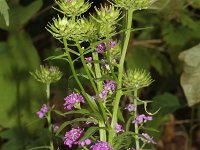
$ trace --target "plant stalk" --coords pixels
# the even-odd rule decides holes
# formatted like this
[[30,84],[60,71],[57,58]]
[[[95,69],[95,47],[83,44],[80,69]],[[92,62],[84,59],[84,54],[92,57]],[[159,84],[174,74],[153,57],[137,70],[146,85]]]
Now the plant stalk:
[[[136,133],[135,139],[136,149],[140,150],[138,149],[140,149],[139,140],[138,134],[139,134],[138,124],[136,123],[134,124],[135,128],[135,135]],[[134,114],[135,119],[137,116],[137,92],[139,91],[135,90],[134,91],[134,105],[136,106]]]
[[[118,76],[117,89],[116,98],[114,102],[113,113],[111,125],[111,126],[114,130],[115,123],[116,124],[118,119],[117,114],[118,112],[120,99],[122,95],[123,94],[121,89],[122,87],[122,78],[124,67],[124,63],[127,50],[130,37],[131,30],[132,24],[132,18],[133,10],[128,10],[127,15],[127,25],[125,35],[125,39],[122,51],[122,53],[119,65]],[[112,129],[112,131],[110,131],[109,136],[109,144],[113,145],[112,144],[112,141],[115,135],[115,133]]]
[[[98,78],[99,80],[102,76],[101,77],[101,72],[99,63],[94,63],[95,72],[97,80]],[[106,135],[106,130],[102,129],[100,129],[99,132],[100,136],[100,140],[102,141],[106,141],[107,140]],[[102,91],[103,88],[102,81],[98,80],[97,83],[97,85],[98,91]],[[92,54],[93,58],[94,61],[98,61],[99,59],[97,52],[93,52]],[[99,127],[104,127],[105,129],[105,123],[103,121],[99,121]]]
[[[51,111],[48,111],[47,116],[48,128],[50,136],[50,150],[54,150],[53,139],[52,132],[51,117]],[[47,83],[46,86],[47,101],[47,106],[50,106],[50,83]]]

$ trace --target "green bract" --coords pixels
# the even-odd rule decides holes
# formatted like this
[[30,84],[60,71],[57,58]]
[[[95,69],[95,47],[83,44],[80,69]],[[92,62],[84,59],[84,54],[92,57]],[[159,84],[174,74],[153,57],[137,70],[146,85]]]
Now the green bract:
[[136,10],[146,9],[156,0],[112,0],[115,4],[117,7],[121,7],[126,9],[129,10],[127,9]]
[[83,1],[85,0],[59,0],[61,1],[56,1],[56,2],[60,8],[62,13],[68,16],[78,16],[85,12],[90,8],[91,4],[88,2]]
[[123,83],[126,87],[127,88],[131,90],[134,89],[132,90],[137,90],[141,88],[149,86],[153,81],[151,78],[150,74],[148,73],[144,70],[135,69],[134,71],[132,70],[128,70],[126,75],[125,73],[123,76]]
[[62,72],[60,72],[58,67],[52,66],[49,67],[47,66],[40,65],[40,69],[35,71],[35,73],[31,73],[32,77],[33,75],[37,81],[48,84],[58,81],[62,76]]

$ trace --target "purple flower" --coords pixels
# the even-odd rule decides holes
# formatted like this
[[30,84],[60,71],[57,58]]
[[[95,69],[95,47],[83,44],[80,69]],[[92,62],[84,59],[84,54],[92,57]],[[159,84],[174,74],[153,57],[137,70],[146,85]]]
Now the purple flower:
[[153,144],[158,144],[146,133],[142,133],[142,134],[146,139],[146,140],[143,138],[140,139],[144,142],[152,143]]
[[96,47],[96,49],[97,53],[101,53],[101,54],[105,52],[106,51],[106,47],[105,43],[100,43],[102,44],[98,44]]
[[102,90],[102,91],[99,95],[101,99],[105,100],[107,96],[107,90]]
[[67,0],[67,2],[71,3],[73,1],[71,0]]
[[146,116],[143,114],[142,114],[138,116],[137,117],[136,119],[132,121],[132,123],[136,123],[139,124],[144,123],[148,121],[151,121],[152,119],[152,117],[150,116]]
[[105,90],[114,92],[115,91],[117,87],[117,83],[114,81],[110,80],[106,80],[104,86],[104,88]]
[[59,129],[59,126],[55,125],[52,125],[53,131],[54,133],[58,131],[57,130]]
[[121,125],[117,123],[115,125],[115,129],[116,133],[123,132],[125,131],[122,129],[122,125]]
[[102,141],[98,141],[94,146],[93,144],[90,148],[92,149],[90,150],[115,150],[109,146],[107,142]]
[[80,142],[77,141],[81,138],[81,137],[83,134],[83,130],[79,128],[72,128],[68,133],[67,131],[64,137],[64,140],[65,138],[64,144],[70,147],[71,148],[73,144],[79,144],[80,146]]
[[87,57],[84,59],[88,62],[91,62],[92,61],[92,57]]
[[124,108],[126,109],[130,112],[132,112],[136,110],[137,106],[134,106],[136,105],[129,103],[131,104],[126,105],[128,106]]
[[116,41],[111,40],[109,43],[109,48],[111,49],[115,47],[116,43]]
[[68,96],[64,98],[65,102],[63,105],[64,105],[64,109],[66,109],[70,110],[76,105],[82,102],[83,104],[85,101],[83,97],[84,96],[82,96],[78,93],[73,93]]
[[39,118],[43,118],[50,109],[50,107],[45,104],[44,103],[40,109],[41,110],[35,113],[37,114]]

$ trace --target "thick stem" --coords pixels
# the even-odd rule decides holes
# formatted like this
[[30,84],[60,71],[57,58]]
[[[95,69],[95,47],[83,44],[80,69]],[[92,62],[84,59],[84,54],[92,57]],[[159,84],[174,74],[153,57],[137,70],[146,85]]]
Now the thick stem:
[[[118,75],[117,89],[116,98],[114,102],[113,113],[111,125],[111,126],[114,130],[114,127],[117,122],[118,118],[117,119],[117,114],[118,112],[120,99],[122,95],[122,89],[121,91],[122,85],[122,78],[124,67],[124,63],[127,50],[130,36],[132,23],[132,16],[133,12],[132,10],[128,10],[127,15],[127,28],[126,26],[127,31],[125,33],[125,39],[122,51],[122,53],[119,66]],[[115,133],[112,129],[112,131],[110,131],[109,136],[109,144],[112,144],[112,141],[115,135]]]
[[[100,66],[99,63],[94,63],[95,73],[97,79],[98,77],[98,79],[102,77],[101,74]],[[99,130],[100,135],[100,139],[101,141],[105,141],[107,140],[106,135],[106,130],[102,129]],[[103,88],[102,81],[98,80],[97,83],[97,85],[98,91],[102,91]],[[95,61],[99,61],[99,58],[97,52],[93,52],[92,54],[94,62]],[[103,121],[99,121],[99,127],[105,127],[105,123]]]
[[[51,112],[50,110],[47,114],[48,129],[49,130],[50,138],[49,136],[50,140],[50,150],[54,150],[53,139],[52,132],[51,117]],[[50,85],[48,82],[46,85],[47,102],[47,105],[50,106]]]
[[[135,126],[135,130],[136,136],[135,137],[136,149],[140,150],[138,149],[140,149],[139,140],[138,134],[139,134],[138,124],[136,123],[133,125]],[[134,104],[136,107],[134,114],[135,119],[137,116],[137,90],[134,90]]]

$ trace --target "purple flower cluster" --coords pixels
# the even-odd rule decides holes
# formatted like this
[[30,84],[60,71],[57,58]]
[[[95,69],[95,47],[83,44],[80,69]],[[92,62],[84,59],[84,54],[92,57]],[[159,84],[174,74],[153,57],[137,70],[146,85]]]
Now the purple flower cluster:
[[92,149],[90,150],[115,150],[109,146],[107,142],[102,141],[98,141],[94,146],[93,144],[90,148]]
[[101,54],[106,52],[106,47],[105,43],[101,43],[100,45],[99,43],[96,47],[97,54],[98,53],[100,53]]
[[37,114],[39,118],[43,118],[46,114],[46,112],[47,114],[50,109],[50,107],[45,104],[44,103],[40,109],[41,110],[35,113]]
[[117,87],[117,83],[114,81],[110,80],[106,80],[102,91],[99,95],[101,99],[102,98],[104,100],[105,100],[109,92],[114,92],[115,91]]
[[82,97],[79,93],[73,93],[68,96],[64,98],[65,102],[63,105],[64,105],[64,109],[70,110],[76,105],[82,102],[83,104],[85,102],[84,97],[83,99],[83,95]]
[[115,129],[116,133],[123,132],[125,131],[122,129],[122,125],[121,125],[117,123],[115,125]]
[[116,43],[116,41],[111,40],[109,43],[109,48],[111,49],[115,47]]
[[102,91],[99,95],[101,99],[105,100],[107,96],[107,92],[108,93],[106,90],[102,90]]
[[54,133],[58,131],[57,130],[59,129],[59,126],[55,125],[52,125],[53,131]]
[[106,80],[104,86],[104,88],[105,90],[114,92],[116,90],[117,86],[116,82],[111,80]]
[[93,60],[92,57],[85,57],[86,62],[88,62],[88,63],[92,61]]
[[136,110],[137,106],[133,104],[129,103],[131,104],[126,105],[128,106],[124,108],[126,109],[130,112],[132,112]]
[[143,114],[142,114],[138,116],[137,115],[136,119],[131,122],[135,124],[137,123],[138,124],[144,123],[148,121],[151,121],[152,120],[152,116],[146,116]]
[[71,148],[73,144],[82,146],[91,144],[91,140],[89,139],[84,140],[86,141],[77,141],[82,137],[83,133],[83,130],[79,128],[72,128],[68,133],[67,131],[64,137],[64,140],[65,138],[64,144]]
[[142,138],[140,139],[144,142],[149,142],[147,143],[158,144],[146,133],[142,133],[142,134],[146,139]]

